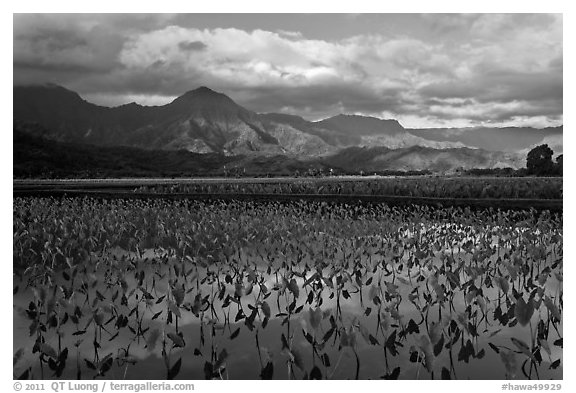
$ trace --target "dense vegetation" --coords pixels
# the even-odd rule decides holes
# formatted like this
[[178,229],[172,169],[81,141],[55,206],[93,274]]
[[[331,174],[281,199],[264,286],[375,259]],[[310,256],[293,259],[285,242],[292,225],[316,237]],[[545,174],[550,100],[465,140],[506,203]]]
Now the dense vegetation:
[[60,142],[46,139],[15,130],[13,136],[13,146],[14,158],[13,173],[16,178],[87,178],[126,177],[171,176],[184,176],[194,173],[198,174],[220,172],[220,168],[232,159],[218,154],[197,154],[184,151],[160,151],[144,150],[127,147],[107,147]]
[[527,154],[527,172],[529,175],[544,176],[561,176],[563,172],[563,155],[558,156],[555,164],[552,159],[554,152],[546,143],[535,147]]
[[382,195],[439,198],[474,198],[545,199],[562,199],[562,178],[465,178],[423,177],[403,178],[390,178],[354,180],[331,179],[321,180],[304,179],[292,181],[266,182],[251,181],[241,182],[191,182],[144,186],[137,188],[135,192],[142,193],[226,194],[299,194],[354,195]]
[[390,379],[447,378],[562,378],[563,250],[562,215],[547,213],[417,207],[392,208],[384,205],[366,207],[324,203],[201,202],[153,200],[119,200],[15,198],[13,206],[14,306],[15,378],[189,378],[385,378]]
[[[517,170],[509,168],[450,170],[450,159],[441,166],[416,170],[383,169],[386,165],[374,165],[370,161],[382,154],[387,154],[392,151],[382,147],[345,149],[333,156],[310,158],[303,159],[286,155],[260,156],[227,156],[220,154],[197,154],[186,151],[148,150],[129,147],[97,146],[78,143],[70,143],[42,138],[47,132],[40,125],[18,124],[13,127],[13,149],[14,153],[13,174],[15,178],[77,178],[152,177],[204,177],[209,176],[240,177],[294,176],[325,177],[335,175],[423,175],[456,171],[460,174],[498,176],[525,176],[530,173],[524,168]],[[561,176],[561,162],[552,165],[554,172],[541,171],[529,172],[539,176]],[[430,149],[424,150],[416,146],[406,150],[401,154],[420,154],[431,153]]]

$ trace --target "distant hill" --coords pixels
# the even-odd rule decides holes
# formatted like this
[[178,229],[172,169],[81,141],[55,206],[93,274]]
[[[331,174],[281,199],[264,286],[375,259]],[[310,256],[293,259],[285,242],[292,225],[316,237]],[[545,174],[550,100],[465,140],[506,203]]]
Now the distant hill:
[[220,173],[222,167],[234,159],[218,154],[201,154],[184,151],[165,151],[145,150],[129,147],[106,147],[48,140],[36,135],[16,130],[13,134],[13,177],[113,177],[184,176]]
[[546,142],[547,139],[554,138],[558,147],[562,145],[563,126],[539,129],[524,127],[488,128],[484,127],[468,128],[444,128],[422,129],[408,129],[407,131],[422,138],[433,141],[443,141],[456,142],[470,147],[474,147],[492,151],[518,152]]
[[272,155],[280,154],[309,155],[319,155],[332,151],[319,137],[288,128],[270,127],[265,129],[258,115],[238,105],[227,96],[204,87],[186,93],[165,106],[141,106],[134,103],[112,108],[98,106],[83,100],[78,94],[59,86],[51,85],[38,86],[14,87],[14,119],[21,122],[31,122],[43,125],[48,131],[46,138],[70,142],[77,142],[107,146],[128,146],[154,150],[186,150],[199,153],[215,152],[230,155],[258,153]]
[[[84,100],[76,93],[61,86],[48,85],[14,86],[14,126],[21,143],[41,143],[36,140],[25,140],[25,135],[62,144],[47,144],[42,154],[52,157],[60,149],[69,149],[71,155],[81,151],[87,158],[78,157],[78,162],[108,168],[98,157],[89,152],[89,145],[112,149],[93,149],[121,167],[120,151],[133,159],[127,166],[149,170],[189,170],[203,167],[204,163],[210,163],[212,169],[220,169],[216,161],[233,163],[246,168],[266,167],[284,172],[297,168],[305,169],[321,165],[326,165],[347,170],[431,170],[444,171],[459,167],[466,168],[520,167],[528,149],[542,141],[552,141],[560,150],[562,143],[562,127],[542,130],[527,128],[427,129],[405,129],[396,119],[385,120],[364,116],[342,114],[320,121],[312,122],[298,116],[274,113],[258,114],[237,104],[229,97],[205,87],[189,91],[167,104],[160,106],[143,106],[133,103],[111,108],[93,104]],[[15,165],[24,162],[30,165],[34,157],[22,151]],[[144,158],[162,162],[158,169],[148,168],[155,162],[143,163]],[[175,164],[184,157],[191,160],[191,164]],[[192,156],[184,153],[207,154]],[[50,164],[58,166],[56,158]],[[173,152],[162,155],[160,151]]]
[[[130,147],[120,147],[98,146],[45,139],[41,135],[46,131],[40,126],[27,125],[16,125],[13,134],[13,150],[14,154],[13,171],[15,177],[110,177],[191,176],[221,176],[226,172],[230,174],[255,175],[292,175],[297,172],[303,174],[310,170],[327,172],[332,169],[339,173],[346,173],[394,171],[412,171],[449,172],[461,168],[491,168],[499,166],[520,167],[522,161],[496,153],[485,152],[477,149],[447,149],[441,150],[422,147],[414,147],[394,150],[382,147],[354,147],[343,149],[335,154],[319,158],[298,158],[285,155],[246,155],[228,156],[217,153],[200,154],[181,150],[148,150]],[[511,161],[515,165],[508,165]],[[510,162],[504,163],[507,158]]]
[[489,152],[479,149],[459,148],[439,149],[417,146],[413,146],[408,148],[390,149],[383,147],[353,147],[342,150],[338,153],[325,159],[326,163],[346,168],[352,171],[380,171],[384,170],[415,171],[425,169],[434,172],[450,172],[459,169],[486,168],[498,168],[509,167],[517,169],[525,166],[525,158],[515,154],[496,152]]
[[321,128],[327,129],[350,135],[358,136],[379,135],[386,135],[390,136],[404,133],[405,131],[398,121],[394,120],[386,120],[370,117],[355,115],[347,115],[342,114],[320,121],[314,123]]

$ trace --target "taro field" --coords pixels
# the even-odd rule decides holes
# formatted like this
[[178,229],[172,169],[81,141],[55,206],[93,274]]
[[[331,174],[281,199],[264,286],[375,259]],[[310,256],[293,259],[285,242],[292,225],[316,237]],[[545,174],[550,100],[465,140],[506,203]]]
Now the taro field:
[[563,238],[561,213],[411,206],[359,205],[325,202],[174,201],[72,198],[13,198],[13,373],[15,378],[44,379],[448,379],[562,379],[563,364]]

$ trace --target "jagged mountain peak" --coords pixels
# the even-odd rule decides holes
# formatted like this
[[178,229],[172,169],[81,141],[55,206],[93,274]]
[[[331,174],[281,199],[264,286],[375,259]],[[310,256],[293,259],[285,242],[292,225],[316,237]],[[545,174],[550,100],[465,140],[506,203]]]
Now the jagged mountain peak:
[[[133,103],[111,108],[95,105],[84,100],[76,93],[56,84],[44,84],[27,87],[14,86],[14,117],[16,121],[39,124],[44,127],[41,131],[42,136],[64,142],[77,142],[108,146],[128,146],[147,149],[177,150],[182,149],[199,153],[216,152],[227,154],[284,154],[296,157],[318,157],[350,147],[371,148],[380,153],[384,149],[399,149],[419,145],[432,149],[472,146],[485,149],[489,144],[481,138],[470,139],[477,136],[489,136],[489,142],[501,146],[503,141],[510,140],[510,146],[518,146],[517,140],[523,140],[532,134],[531,144],[537,143],[548,134],[543,131],[530,131],[502,129],[482,131],[453,136],[451,132],[439,130],[419,130],[405,129],[397,120],[358,115],[341,114],[321,121],[313,122],[296,115],[274,113],[258,114],[239,105],[228,96],[204,86],[188,91],[168,104],[159,106],[143,106]],[[405,151],[419,155],[428,152],[420,147]],[[468,155],[480,155],[486,153],[475,151]],[[561,143],[562,129],[557,132]],[[469,140],[475,143],[461,143]]]
[[192,101],[200,101],[208,103],[227,104],[232,104],[237,105],[231,98],[224,94],[213,90],[204,86],[202,86],[196,89],[188,91],[174,100],[173,102]]

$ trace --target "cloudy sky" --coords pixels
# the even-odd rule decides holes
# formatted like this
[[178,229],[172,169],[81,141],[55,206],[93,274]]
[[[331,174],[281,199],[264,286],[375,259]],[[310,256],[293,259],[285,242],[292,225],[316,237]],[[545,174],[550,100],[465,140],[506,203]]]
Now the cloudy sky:
[[240,104],[257,112],[280,112],[297,114],[313,121],[345,112],[397,119],[406,127],[425,127],[487,125],[527,125],[542,127],[562,124],[563,70],[562,16],[545,14],[220,14],[65,14],[14,14],[13,84],[56,83],[78,92],[87,101],[109,106],[135,102],[145,105],[161,105],[194,88],[206,86],[226,94]]

